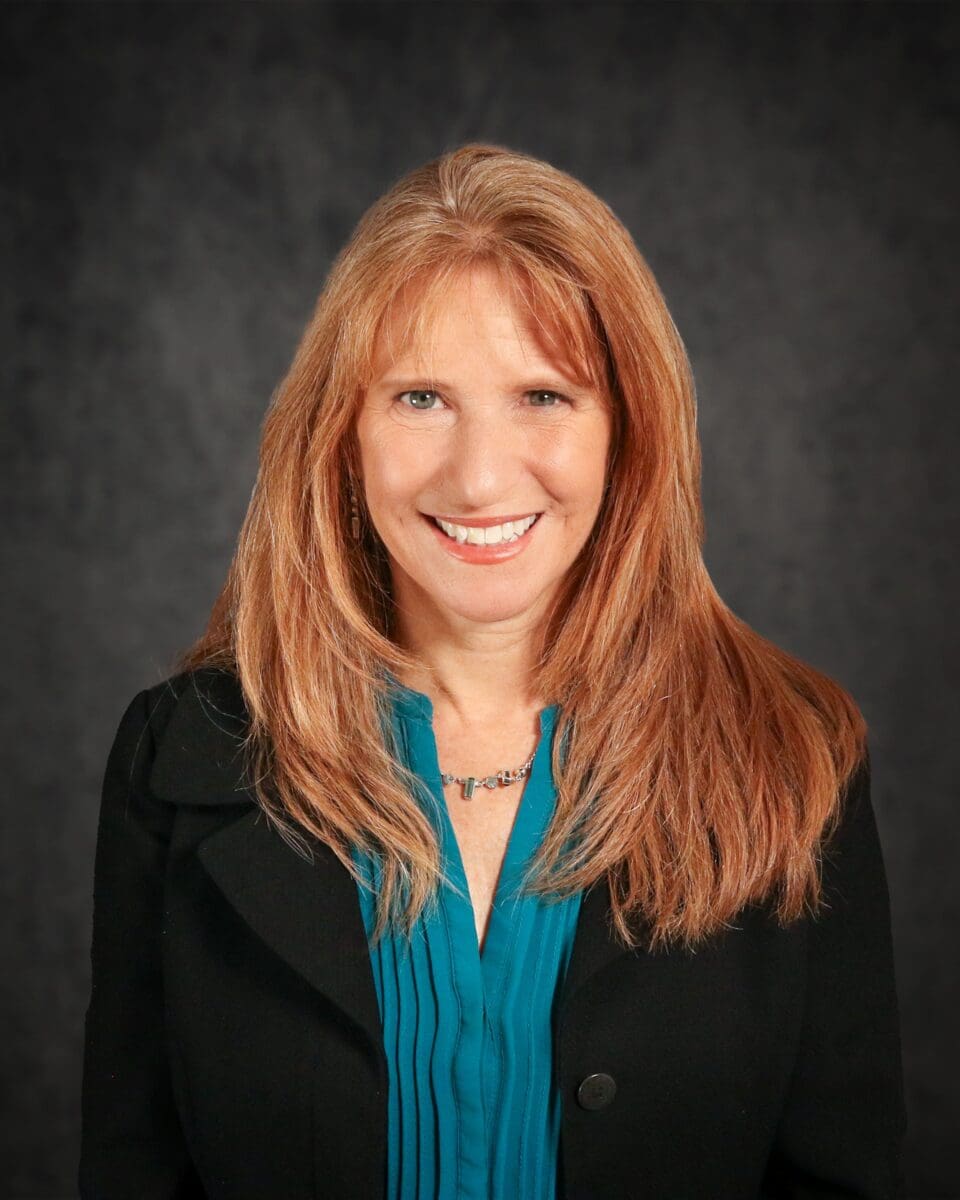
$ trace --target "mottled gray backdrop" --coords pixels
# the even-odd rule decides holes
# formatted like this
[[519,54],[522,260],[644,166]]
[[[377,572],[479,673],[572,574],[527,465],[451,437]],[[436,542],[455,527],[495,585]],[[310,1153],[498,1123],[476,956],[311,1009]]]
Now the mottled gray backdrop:
[[698,388],[709,567],[726,602],[756,629],[830,673],[852,691],[870,721],[875,801],[891,886],[909,1109],[908,1173],[911,1197],[959,1197],[958,1006],[957,567],[958,523],[958,8],[933,4],[74,4],[31,3],[0,8],[2,112],[3,384],[2,481],[4,824],[0,865],[3,911],[1,1195],[46,1198],[75,1195],[83,1018],[88,997],[92,873],[99,789],[108,748],[129,698],[166,676],[172,655],[198,633],[223,578],[254,480],[259,425],[338,249],[365,208],[403,171],[465,140],[489,140],[534,153],[573,173],[602,196],[628,227],[659,278],[694,365]]

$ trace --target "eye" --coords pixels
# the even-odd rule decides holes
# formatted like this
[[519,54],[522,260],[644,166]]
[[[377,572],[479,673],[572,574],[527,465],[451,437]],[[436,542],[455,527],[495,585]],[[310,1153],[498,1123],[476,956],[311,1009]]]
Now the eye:
[[411,408],[415,411],[433,411],[430,406],[411,405],[403,404],[402,398],[406,396],[412,396],[417,398],[430,397],[436,397],[437,393],[431,390],[421,389],[415,389],[399,393],[396,398],[405,407]]
[[[410,389],[398,394],[395,398],[401,405],[415,411],[435,411],[435,406],[430,403],[431,399],[439,399],[438,393],[430,389]],[[533,407],[557,408],[560,403],[569,404],[569,399],[560,393],[549,389],[530,389],[526,395],[538,398],[547,397],[549,402],[545,404],[535,403]],[[407,403],[403,397],[413,397],[413,403]],[[421,404],[417,401],[427,401]]]
[[[564,403],[569,403],[566,397],[557,392],[546,389],[533,389],[526,394],[537,397],[547,396]],[[547,405],[534,405],[537,407],[558,407],[554,403]]]

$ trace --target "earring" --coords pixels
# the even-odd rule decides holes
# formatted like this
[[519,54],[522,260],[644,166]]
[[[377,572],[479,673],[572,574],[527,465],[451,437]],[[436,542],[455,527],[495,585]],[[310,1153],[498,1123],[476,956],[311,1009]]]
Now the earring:
[[352,536],[354,540],[359,540],[360,536],[360,520],[357,496],[353,480],[351,476],[350,483],[351,515],[351,526]]

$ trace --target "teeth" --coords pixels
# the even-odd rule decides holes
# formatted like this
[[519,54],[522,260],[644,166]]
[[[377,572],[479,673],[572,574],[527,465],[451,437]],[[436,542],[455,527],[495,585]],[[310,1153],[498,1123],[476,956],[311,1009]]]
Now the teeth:
[[515,541],[529,529],[537,519],[537,515],[532,515],[517,521],[484,528],[463,526],[434,519],[436,524],[449,536],[462,544],[466,542],[479,545],[489,545]]

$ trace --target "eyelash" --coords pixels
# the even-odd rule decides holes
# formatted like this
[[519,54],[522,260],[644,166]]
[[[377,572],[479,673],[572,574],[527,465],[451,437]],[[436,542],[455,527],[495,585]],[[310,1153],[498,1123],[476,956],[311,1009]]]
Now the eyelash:
[[[572,403],[567,396],[551,389],[529,389],[524,395],[547,395],[555,397],[566,404]],[[394,399],[399,402],[405,395],[418,394],[427,394],[435,396],[440,394],[432,389],[409,389],[398,394]],[[415,412],[424,412],[435,411],[431,409],[417,409],[407,405],[401,405]],[[538,406],[550,409],[558,406],[554,405]]]

